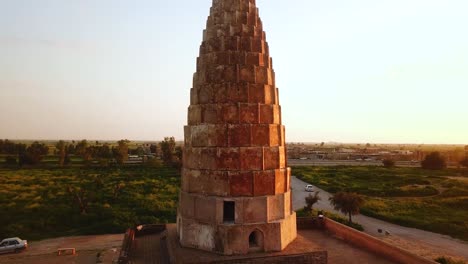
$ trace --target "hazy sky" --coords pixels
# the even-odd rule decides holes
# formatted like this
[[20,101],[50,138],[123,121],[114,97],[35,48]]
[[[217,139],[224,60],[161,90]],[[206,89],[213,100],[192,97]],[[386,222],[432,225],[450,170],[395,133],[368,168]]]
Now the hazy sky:
[[[306,0],[257,0],[273,59],[288,141],[316,141],[414,143],[468,143],[468,0],[335,0],[328,1]],[[165,136],[175,136],[178,140],[182,139],[196,58],[212,0],[186,0],[172,1],[150,0],[0,0],[0,138],[19,139],[107,139],[160,140]]]

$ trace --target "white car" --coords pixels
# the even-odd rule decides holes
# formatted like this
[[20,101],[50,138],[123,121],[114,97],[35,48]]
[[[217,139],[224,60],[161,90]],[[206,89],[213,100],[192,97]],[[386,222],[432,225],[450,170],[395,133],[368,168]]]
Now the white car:
[[311,185],[307,185],[306,184],[305,191],[310,192],[314,191],[313,190],[313,186]]
[[4,239],[0,242],[0,254],[5,253],[14,252],[16,253],[27,248],[28,246],[27,240],[21,240],[20,238],[16,237],[12,238],[8,238]]

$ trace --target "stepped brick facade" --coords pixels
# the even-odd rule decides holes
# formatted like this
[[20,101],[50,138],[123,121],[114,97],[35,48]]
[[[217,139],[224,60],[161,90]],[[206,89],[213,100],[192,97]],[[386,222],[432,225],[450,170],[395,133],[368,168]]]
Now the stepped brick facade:
[[185,128],[185,145],[183,157],[182,180],[177,221],[177,232],[182,246],[230,255],[261,251],[280,251],[296,238],[296,216],[292,208],[290,185],[290,169],[286,165],[285,130],[281,122],[281,113],[272,62],[255,0],[213,0],[197,63],[197,70],[194,75],[190,103],[188,110],[188,124]]

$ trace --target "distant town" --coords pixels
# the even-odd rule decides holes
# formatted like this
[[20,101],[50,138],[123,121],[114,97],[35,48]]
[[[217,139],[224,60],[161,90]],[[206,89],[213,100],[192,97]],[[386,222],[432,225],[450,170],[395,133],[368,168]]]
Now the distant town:
[[395,161],[398,166],[419,166],[421,161],[425,159],[426,156],[432,152],[439,152],[445,159],[449,167],[458,167],[461,160],[463,160],[468,152],[468,146],[460,145],[437,145],[415,144],[375,144],[367,143],[363,144],[339,143],[328,143],[323,142],[319,143],[288,143],[287,148],[288,158],[291,165],[361,165],[382,165],[382,161],[388,159]]

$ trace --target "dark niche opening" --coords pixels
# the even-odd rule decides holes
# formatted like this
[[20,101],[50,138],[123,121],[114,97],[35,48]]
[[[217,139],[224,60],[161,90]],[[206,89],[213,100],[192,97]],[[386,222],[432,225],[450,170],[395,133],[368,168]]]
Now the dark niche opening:
[[263,233],[259,230],[258,229],[254,231],[249,235],[249,252],[261,252],[265,249],[262,247],[264,247],[263,243],[264,243]]
[[255,232],[252,232],[249,236],[249,247],[258,247],[258,243],[257,238]]
[[235,219],[235,202],[233,201],[224,201],[223,218],[223,222],[228,223],[234,223]]

